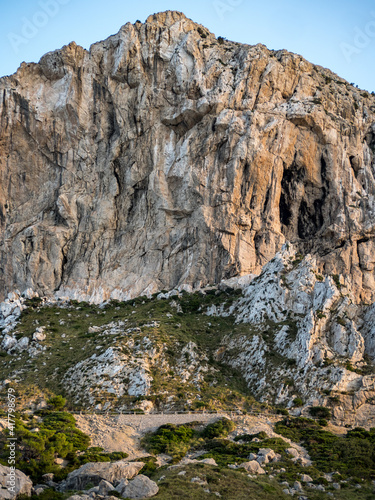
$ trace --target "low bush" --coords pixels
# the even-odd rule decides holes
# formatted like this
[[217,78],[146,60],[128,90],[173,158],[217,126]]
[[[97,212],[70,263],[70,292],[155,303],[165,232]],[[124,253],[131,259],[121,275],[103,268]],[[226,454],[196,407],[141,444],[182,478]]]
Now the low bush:
[[250,442],[242,443],[234,442],[224,439],[213,439],[204,443],[204,447],[207,451],[207,454],[201,456],[204,458],[214,458],[219,466],[225,466],[229,464],[240,463],[248,460],[249,453],[258,453],[260,448],[271,448],[276,452],[282,454],[289,445],[282,438],[268,438],[258,442]]
[[245,434],[237,436],[234,439],[235,442],[242,441],[249,442],[251,441],[255,438],[262,440],[267,439],[268,437],[267,433],[263,431],[260,432],[255,434]]
[[235,429],[235,424],[230,420],[226,418],[223,418],[211,424],[208,424],[204,429],[201,434],[203,438],[214,439],[214,438],[225,437],[231,432]]
[[317,423],[311,419],[299,418],[294,419],[286,419],[276,424],[275,429],[276,432],[296,442],[300,442],[308,451],[314,463],[315,467],[324,472],[331,472],[335,470],[345,477],[353,476],[356,480],[365,479],[369,479],[375,477],[375,428],[366,431],[365,429],[359,428],[350,431],[344,436],[337,436],[330,432],[325,430]]
[[303,400],[299,397],[295,398],[293,402],[294,406],[298,407],[302,407],[304,403],[303,404]]
[[64,408],[66,404],[66,399],[60,395],[56,395],[48,400],[47,403],[51,406],[56,410],[60,410]]
[[[122,452],[106,453],[100,448],[89,448],[90,438],[76,427],[74,416],[66,412],[56,412],[44,410],[39,412],[42,421],[37,423],[33,418],[16,418],[15,433],[17,437],[17,452],[16,456],[17,468],[30,476],[34,483],[40,482],[43,474],[48,473],[54,473],[57,481],[64,479],[68,473],[85,463],[90,462],[115,461],[127,457],[127,454]],[[6,446],[7,436],[6,432],[0,436],[0,463],[7,465],[8,450]],[[65,458],[69,463],[66,467],[62,468],[54,462],[56,457]],[[47,500],[57,499],[49,489],[40,498]]]
[[328,408],[320,406],[309,407],[309,412],[311,416],[321,419],[325,419],[329,420],[331,417],[331,410]]
[[184,455],[189,448],[189,445],[193,438],[199,434],[191,426],[183,425],[165,424],[158,428],[154,433],[146,435],[143,439],[141,443],[149,452],[155,454],[166,453],[176,457]]

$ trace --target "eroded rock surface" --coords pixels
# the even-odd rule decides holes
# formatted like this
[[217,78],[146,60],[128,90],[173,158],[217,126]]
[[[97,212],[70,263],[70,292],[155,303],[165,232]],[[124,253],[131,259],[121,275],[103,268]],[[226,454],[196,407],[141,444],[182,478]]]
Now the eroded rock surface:
[[17,469],[13,473],[10,467],[0,465],[0,498],[6,500],[16,499],[15,498],[20,495],[31,496],[33,484],[29,477],[24,474],[24,473]]
[[[285,51],[271,51],[262,45],[248,46],[220,39],[176,11],[151,15],[145,23],[125,24],[117,34],[91,46],[89,52],[73,43],[43,57],[38,64],[22,64],[15,75],[0,79],[0,230],[0,293],[30,288],[44,295],[57,294],[100,302],[108,298],[127,298],[187,284],[195,287],[245,274],[258,273],[287,240],[293,241],[301,252],[316,255],[318,268],[329,274],[347,274],[358,301],[374,302],[374,167],[375,131],[374,98],[325,69],[311,64],[299,56]],[[357,351],[354,332],[341,349]],[[331,335],[339,340],[339,329]]]

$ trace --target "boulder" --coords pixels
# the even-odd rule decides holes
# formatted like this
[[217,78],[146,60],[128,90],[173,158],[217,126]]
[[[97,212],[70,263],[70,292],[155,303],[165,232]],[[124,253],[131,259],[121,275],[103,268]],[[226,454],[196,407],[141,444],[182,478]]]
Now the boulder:
[[126,479],[122,479],[116,487],[115,490],[121,495],[126,486],[128,485],[129,481]]
[[310,459],[303,457],[300,457],[292,459],[292,461],[297,463],[304,467],[308,467],[312,465],[312,461]]
[[60,457],[54,459],[54,463],[61,466],[61,467],[65,467],[67,466],[69,462],[66,460],[62,458],[58,458]]
[[302,482],[309,483],[313,482],[313,480],[310,476],[306,474],[302,474],[300,478]]
[[298,492],[302,492],[303,490],[301,483],[299,481],[295,481],[293,486],[294,490],[296,490]]
[[13,313],[13,310],[18,306],[14,303],[9,303],[8,299],[0,304],[0,312],[3,318],[7,318],[9,316]]
[[42,485],[38,484],[33,487],[33,494],[38,496],[43,493],[47,488],[48,490],[48,486],[44,484]]
[[286,452],[293,456],[293,457],[298,458],[300,455],[299,451],[297,449],[293,448],[290,448],[286,449]]
[[90,483],[97,487],[103,479],[116,486],[122,479],[132,479],[143,468],[144,464],[143,462],[132,462],[118,461],[113,463],[106,462],[92,463],[85,464],[78,469],[70,473],[65,481],[61,482],[59,488],[61,491],[78,490],[84,490],[87,485]]
[[9,292],[7,297],[9,301],[13,302],[19,299],[19,294],[18,294],[15,292]]
[[21,351],[26,350],[29,344],[29,338],[27,337],[22,337],[17,343],[15,347],[15,348],[17,351]]
[[276,453],[272,449],[268,448],[261,448],[258,453],[258,457],[257,459],[258,463],[264,463],[266,464],[270,462],[276,457]]
[[207,459],[203,459],[197,462],[200,463],[210,465],[216,466],[218,465],[214,459],[212,458],[205,458]]
[[265,474],[265,470],[259,465],[258,461],[253,460],[251,461],[245,462],[240,465],[239,468],[245,468],[246,471],[252,474]]
[[42,474],[42,479],[46,485],[50,486],[48,487],[53,487],[56,483],[55,484],[53,480],[54,478],[54,474],[52,473],[48,473],[43,475]]
[[159,488],[155,482],[151,480],[146,476],[140,474],[132,480],[126,485],[121,494],[124,498],[135,499],[143,499],[150,498],[154,496],[159,492]]
[[12,499],[22,494],[23,495],[31,496],[32,490],[33,485],[31,479],[22,472],[17,469],[13,471],[8,467],[0,465],[0,482],[1,486],[0,491],[0,499]]
[[22,294],[23,297],[27,299],[31,299],[39,296],[37,292],[33,291],[31,288],[27,288]]
[[41,327],[37,328],[33,335],[33,340],[36,341],[43,341],[46,339],[46,335],[44,332],[44,327]]
[[98,494],[102,496],[107,496],[107,494],[115,489],[113,485],[109,482],[105,480],[102,480],[99,484],[98,490]]
[[5,351],[7,351],[14,347],[16,345],[17,341],[15,337],[9,335],[5,335],[5,336],[2,341],[1,346]]

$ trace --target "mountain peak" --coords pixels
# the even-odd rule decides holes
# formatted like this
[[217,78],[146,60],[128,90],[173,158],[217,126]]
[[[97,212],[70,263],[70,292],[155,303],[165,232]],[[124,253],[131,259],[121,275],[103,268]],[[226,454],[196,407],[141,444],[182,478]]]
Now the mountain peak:
[[179,21],[189,19],[182,12],[176,11],[166,10],[168,11],[160,12],[151,15],[147,18],[146,23],[154,23],[163,24],[168,26],[173,24]]
[[3,264],[0,276],[0,292],[32,288],[44,295],[65,294],[99,302],[108,298],[127,298],[184,285],[196,288],[238,275],[258,273],[287,240],[295,243],[299,253],[317,255],[319,268],[333,275],[348,274],[357,300],[375,300],[374,243],[375,182],[372,171],[375,160],[374,99],[323,68],[312,65],[299,56],[226,41],[213,35],[178,11],[153,14],[142,27],[128,23],[119,33],[85,50],[73,44],[43,57],[39,64],[24,68],[12,79],[1,80],[0,177],[0,259]]

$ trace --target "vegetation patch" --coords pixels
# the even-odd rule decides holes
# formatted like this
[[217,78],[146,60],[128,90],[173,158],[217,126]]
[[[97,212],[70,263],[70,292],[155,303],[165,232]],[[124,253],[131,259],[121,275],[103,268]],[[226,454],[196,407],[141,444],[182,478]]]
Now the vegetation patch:
[[323,472],[330,472],[337,471],[345,478],[351,477],[358,481],[375,478],[375,427],[369,431],[359,428],[349,431],[343,436],[338,436],[328,431],[323,429],[321,425],[313,420],[304,418],[297,418],[295,419],[286,419],[276,424],[275,428],[276,432],[298,443],[300,443],[307,449],[316,468]]
[[[50,473],[55,474],[55,480],[59,481],[65,478],[69,472],[88,462],[116,461],[127,457],[126,453],[119,452],[113,453],[104,453],[102,448],[89,448],[90,438],[76,427],[76,422],[73,415],[64,411],[42,410],[33,415],[17,415],[15,427],[15,433],[17,437],[16,458],[17,468],[29,475],[35,484],[41,481],[43,474]],[[8,431],[0,434],[0,463],[6,466],[9,453],[7,446]],[[66,459],[66,466],[62,468],[54,462],[58,458]]]

